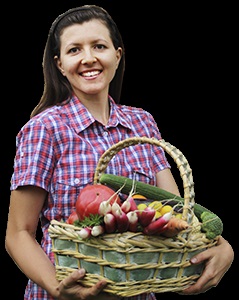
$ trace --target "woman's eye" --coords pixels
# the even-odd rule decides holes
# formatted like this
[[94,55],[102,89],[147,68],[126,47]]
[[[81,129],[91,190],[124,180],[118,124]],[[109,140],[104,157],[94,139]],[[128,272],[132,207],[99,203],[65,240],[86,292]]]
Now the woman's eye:
[[101,44],[98,44],[94,47],[100,50],[107,48],[105,46]]
[[76,53],[80,50],[77,48],[72,48],[68,51],[71,53]]

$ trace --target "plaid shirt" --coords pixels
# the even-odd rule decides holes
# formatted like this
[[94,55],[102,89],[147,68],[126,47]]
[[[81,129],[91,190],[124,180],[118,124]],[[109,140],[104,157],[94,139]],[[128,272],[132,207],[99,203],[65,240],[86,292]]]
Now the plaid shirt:
[[[48,232],[48,226],[52,219],[65,221],[74,208],[77,197],[81,189],[88,184],[92,184],[95,170],[99,158],[109,147],[122,140],[130,137],[143,136],[161,139],[161,135],[151,114],[143,109],[117,104],[110,97],[110,118],[106,127],[94,118],[75,96],[69,101],[65,102],[63,106],[54,106],[44,111],[28,121],[21,129],[16,138],[16,154],[14,162],[14,170],[11,182],[11,191],[23,185],[34,185],[45,189],[48,193],[48,204],[42,208],[40,219],[42,227],[43,237],[40,245],[54,264],[54,258],[51,249],[51,242]],[[106,173],[121,175],[155,185],[155,173],[170,167],[163,150],[159,147],[146,144],[127,147],[120,151],[112,158],[107,167]],[[33,282],[29,280],[25,293],[25,299],[44,300],[53,298]],[[153,293],[127,298],[133,300],[155,300]]]

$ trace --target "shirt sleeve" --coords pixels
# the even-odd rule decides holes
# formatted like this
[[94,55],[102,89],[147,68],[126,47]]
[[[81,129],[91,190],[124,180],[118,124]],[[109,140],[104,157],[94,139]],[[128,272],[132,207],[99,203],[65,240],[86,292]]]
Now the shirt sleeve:
[[41,121],[37,120],[31,120],[24,125],[18,134],[16,138],[16,154],[14,160],[14,168],[11,180],[11,190],[13,190],[20,186],[28,185],[32,185],[40,187],[48,191],[49,187],[50,179],[51,179],[54,167],[54,161],[53,140],[49,134],[48,130]]

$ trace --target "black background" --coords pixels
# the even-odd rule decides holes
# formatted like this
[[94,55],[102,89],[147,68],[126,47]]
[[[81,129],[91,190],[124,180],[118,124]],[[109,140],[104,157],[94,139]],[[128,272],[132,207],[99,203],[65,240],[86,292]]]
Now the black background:
[[[232,245],[236,252],[236,232],[237,200],[234,170],[237,165],[236,156],[236,108],[235,73],[236,64],[235,49],[235,8],[228,5],[186,4],[169,2],[166,6],[154,1],[137,2],[108,0],[110,1],[85,1],[41,2],[9,8],[9,24],[5,20],[6,31],[2,26],[2,60],[5,64],[4,84],[1,89],[6,93],[2,102],[2,130],[1,191],[2,206],[1,217],[2,238],[1,267],[4,280],[10,287],[10,298],[22,300],[27,279],[15,265],[6,253],[4,247],[4,240],[10,193],[9,189],[15,148],[15,137],[20,128],[29,118],[30,113],[39,100],[43,90],[42,57],[47,34],[53,20],[67,9],[84,4],[97,4],[107,9],[117,23],[122,34],[126,50],[126,69],[121,103],[141,107],[152,113],[157,122],[163,138],[181,150],[187,158],[192,169],[195,185],[196,201],[210,209],[220,216],[224,223],[223,235]],[[218,286],[205,294],[194,296],[198,299],[219,295],[224,292],[237,290],[232,282],[236,268],[236,259]],[[157,299],[167,299],[183,297],[174,293],[165,293]],[[180,187],[181,181],[177,168],[173,164],[173,171]]]

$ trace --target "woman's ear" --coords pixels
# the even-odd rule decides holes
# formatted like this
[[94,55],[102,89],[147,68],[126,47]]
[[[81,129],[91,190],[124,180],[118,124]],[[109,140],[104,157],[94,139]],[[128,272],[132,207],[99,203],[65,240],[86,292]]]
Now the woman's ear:
[[119,47],[118,48],[116,51],[116,69],[117,69],[121,59],[122,55],[122,49],[123,48]]
[[64,77],[65,75],[65,73],[63,68],[62,67],[60,59],[59,60],[58,56],[55,56],[54,59],[57,67]]

